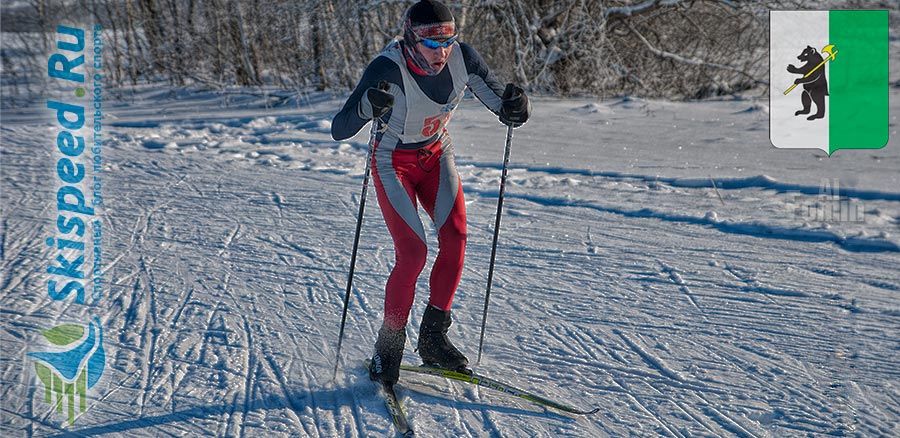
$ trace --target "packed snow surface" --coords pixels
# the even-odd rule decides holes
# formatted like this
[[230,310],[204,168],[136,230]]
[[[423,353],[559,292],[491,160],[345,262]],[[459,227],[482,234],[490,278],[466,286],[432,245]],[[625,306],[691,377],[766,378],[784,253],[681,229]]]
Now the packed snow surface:
[[[767,101],[740,98],[676,103],[631,98],[589,99],[535,98],[533,119],[514,134],[484,352],[477,371],[582,409],[602,408],[596,416],[571,417],[498,392],[428,376],[402,375],[398,389],[420,437],[737,437],[900,436],[900,137],[897,133],[900,89],[892,86],[889,145],[882,150],[840,151],[829,158],[817,150],[778,150],[769,145]],[[394,259],[393,246],[370,189],[339,372],[332,382],[341,312],[365,167],[368,126],[350,141],[332,141],[329,123],[345,97],[313,93],[287,100],[259,93],[140,90],[105,103],[102,211],[106,286],[100,307],[56,302],[47,298],[45,270],[53,250],[44,242],[55,230],[55,121],[43,104],[4,112],[2,131],[2,338],[0,436],[393,437],[393,425],[360,363],[371,354],[382,311],[383,288]],[[455,302],[452,339],[475,363],[506,129],[474,99],[466,99],[450,124],[468,211],[467,263]],[[103,325],[107,367],[84,412],[70,425],[45,402],[29,353],[43,344],[39,329],[95,315]],[[427,267],[419,284],[404,362],[418,364],[414,346],[427,292]],[[434,229],[430,229],[430,259],[437,253]]]

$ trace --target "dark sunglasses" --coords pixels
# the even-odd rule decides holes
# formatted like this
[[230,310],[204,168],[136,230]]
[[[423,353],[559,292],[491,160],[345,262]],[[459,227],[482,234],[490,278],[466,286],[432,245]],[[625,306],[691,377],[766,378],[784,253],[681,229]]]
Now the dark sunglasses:
[[430,49],[436,49],[443,48],[445,49],[455,43],[457,38],[459,38],[459,31],[455,32],[452,37],[448,38],[442,42],[433,40],[428,38],[424,38],[420,36],[414,30],[412,35],[415,35],[417,39],[416,42],[423,43],[421,44]]

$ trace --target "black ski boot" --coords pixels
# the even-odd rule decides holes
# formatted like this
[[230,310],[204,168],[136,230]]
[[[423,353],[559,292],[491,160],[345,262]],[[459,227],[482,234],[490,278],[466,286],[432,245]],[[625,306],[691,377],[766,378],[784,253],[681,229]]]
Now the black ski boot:
[[468,359],[448,340],[447,333],[452,323],[450,311],[444,311],[429,305],[424,313],[420,329],[418,341],[418,352],[425,365],[433,366],[466,374],[472,374],[472,370],[468,369]]
[[375,352],[369,368],[370,379],[380,381],[392,385],[398,381],[401,362],[406,341],[406,329],[394,330],[383,325],[379,331],[379,335],[375,345]]

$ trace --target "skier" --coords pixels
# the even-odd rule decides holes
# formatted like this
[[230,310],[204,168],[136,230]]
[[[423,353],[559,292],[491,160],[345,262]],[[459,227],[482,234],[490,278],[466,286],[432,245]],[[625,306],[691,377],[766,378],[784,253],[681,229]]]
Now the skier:
[[389,384],[397,383],[406,338],[406,326],[414,299],[416,282],[426,262],[426,235],[417,210],[418,199],[438,230],[439,251],[431,271],[429,300],[420,325],[417,350],[424,363],[469,374],[468,359],[448,340],[447,333],[452,322],[450,309],[462,272],[467,234],[465,204],[451,140],[445,127],[468,87],[479,100],[505,124],[515,127],[525,124],[532,108],[522,88],[509,84],[504,88],[473,47],[459,41],[454,17],[446,6],[436,1],[423,0],[409,7],[403,18],[403,37],[393,41],[369,64],[355,89],[332,122],[332,137],[339,141],[352,137],[369,121],[377,119],[381,127],[376,137],[372,166],[377,198],[395,246],[395,263],[385,287],[384,320],[379,331],[369,372],[371,378]]

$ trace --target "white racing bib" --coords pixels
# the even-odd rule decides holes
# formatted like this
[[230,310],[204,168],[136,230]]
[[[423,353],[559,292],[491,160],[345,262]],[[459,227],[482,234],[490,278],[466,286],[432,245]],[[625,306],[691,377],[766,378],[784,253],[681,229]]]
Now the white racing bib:
[[387,129],[395,135],[404,143],[418,143],[431,139],[445,127],[463,96],[467,81],[467,73],[461,50],[458,43],[454,43],[447,63],[444,68],[449,68],[453,84],[453,89],[447,103],[439,103],[432,100],[423,92],[407,67],[399,41],[394,41],[384,49],[380,56],[385,56],[399,65],[406,97],[405,102],[396,102],[395,110],[405,104],[405,120],[397,120],[393,115]]

